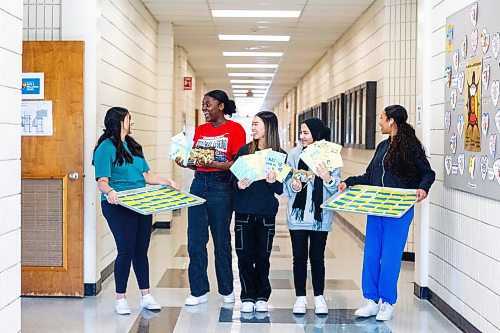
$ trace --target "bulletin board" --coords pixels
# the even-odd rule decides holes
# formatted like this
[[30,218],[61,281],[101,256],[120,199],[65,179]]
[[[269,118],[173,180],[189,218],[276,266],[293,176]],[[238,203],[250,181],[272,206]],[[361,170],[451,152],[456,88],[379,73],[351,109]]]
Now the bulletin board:
[[398,218],[405,214],[416,202],[416,190],[410,189],[393,188],[361,185],[356,185],[347,188],[343,193],[338,192],[324,203],[323,203],[320,208],[380,216]]
[[444,185],[449,187],[500,201],[500,154],[497,150],[500,137],[500,53],[500,21],[498,17],[498,0],[482,0],[472,4],[447,18],[446,22],[444,83],[445,87],[444,136]]
[[199,205],[204,203],[205,199],[200,198],[191,194],[176,190],[168,186],[153,186],[151,187],[146,187],[130,190],[118,192],[119,204],[127,208],[144,215],[150,215],[161,211],[170,210]]

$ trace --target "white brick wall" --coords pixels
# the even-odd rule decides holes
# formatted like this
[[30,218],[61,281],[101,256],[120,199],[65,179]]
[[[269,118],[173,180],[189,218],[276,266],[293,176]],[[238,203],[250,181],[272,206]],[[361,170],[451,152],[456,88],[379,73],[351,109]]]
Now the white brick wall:
[[[157,145],[157,170],[159,175],[172,179],[173,177],[173,163],[168,157],[169,141],[171,136],[175,135],[173,125],[173,103],[174,89],[173,85],[174,73],[174,40],[172,23],[159,23],[157,41],[158,45],[157,54],[158,63],[157,72],[157,123],[156,127]],[[157,221],[171,221],[172,217],[171,211],[167,211],[156,215]]]
[[[416,47],[416,23],[417,11],[416,0],[395,1],[391,0],[378,0],[373,3],[349,29],[344,33],[318,62],[304,77],[297,87],[296,106],[293,102],[293,92],[289,93],[273,110],[280,115],[280,121],[287,124],[292,120],[283,107],[285,99],[289,101],[289,107],[299,113],[308,108],[367,81],[377,81],[377,117],[388,104],[402,104],[409,112],[409,122],[414,124],[415,111]],[[374,150],[343,149],[344,166],[342,170],[343,178],[364,173],[366,167],[373,155]],[[342,213],[363,235],[365,231],[365,215]],[[412,223],[405,251],[413,252],[413,225]],[[377,126],[376,141],[379,142],[386,137],[381,135]]]
[[0,211],[2,215],[0,223],[0,281],[0,323],[1,331],[8,333],[21,331],[20,289],[21,285],[21,270],[20,261],[21,255],[20,234],[21,220],[20,213],[21,209],[20,202],[21,153],[20,148],[20,92],[19,88],[21,80],[22,60],[22,1],[1,1],[0,6],[0,21],[3,27],[0,33],[0,140],[3,144],[0,154],[0,185]]
[[[105,112],[112,106],[123,106],[131,112],[134,124],[132,134],[143,147],[145,155],[153,172],[158,171],[158,152],[162,150],[157,144],[157,131],[160,122],[164,122],[169,110],[158,119],[157,114],[158,60],[167,57],[158,52],[158,24],[140,0],[99,0],[100,14],[98,21],[98,32],[100,36],[100,59],[98,59],[98,70],[100,81],[96,83],[99,97],[97,115],[97,130],[96,137],[102,134]],[[97,269],[98,273],[113,261],[116,256],[116,248],[111,232],[98,207],[97,230]]]
[[23,0],[23,40],[38,41],[61,40],[61,0]]
[[[182,131],[185,125],[185,132],[187,137],[193,138],[195,130],[195,109],[199,109],[201,114],[201,102],[203,97],[198,95],[206,93],[206,91],[202,91],[197,80],[195,71],[189,64],[186,51],[180,46],[175,46],[174,83],[174,89],[175,93],[173,120],[173,133],[174,135]],[[188,190],[193,176],[193,171],[189,169],[174,166],[174,176],[184,190]],[[183,77],[192,77],[192,90],[184,90],[183,85]],[[198,124],[203,124],[205,121],[203,116],[203,120]]]
[[[500,289],[498,282],[500,275],[500,248],[499,244],[500,234],[500,203],[495,201],[452,189],[443,186],[443,141],[444,89],[443,76],[445,51],[444,46],[446,17],[472,4],[471,1],[442,0],[432,2],[431,53],[431,73],[430,82],[423,82],[431,86],[431,108],[423,115],[435,120],[431,125],[431,145],[430,149],[432,164],[437,173],[437,180],[430,194],[431,208],[429,250],[429,288],[475,326],[483,332],[500,332]],[[483,10],[479,0],[479,13]]]

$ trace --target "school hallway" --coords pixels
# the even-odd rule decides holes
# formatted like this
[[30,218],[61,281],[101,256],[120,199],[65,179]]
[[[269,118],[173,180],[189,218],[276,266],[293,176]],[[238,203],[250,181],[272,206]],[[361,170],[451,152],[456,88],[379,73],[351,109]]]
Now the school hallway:
[[240,287],[233,235],[233,267],[236,304],[223,304],[222,297],[218,295],[214,267],[212,242],[209,243],[209,278],[211,286],[208,303],[192,306],[184,306],[184,300],[189,295],[187,241],[187,210],[183,208],[181,216],[174,217],[171,230],[159,229],[154,231],[149,252],[152,294],[162,306],[162,311],[158,313],[139,309],[140,296],[132,270],[126,295],[133,312],[128,317],[115,314],[114,303],[115,298],[113,275],[108,278],[103,285],[103,290],[96,296],[82,299],[68,298],[21,298],[23,332],[70,332],[143,333],[194,332],[198,333],[275,332],[299,333],[304,332],[410,333],[461,332],[427,301],[419,299],[413,295],[414,262],[403,262],[398,287],[398,301],[395,307],[393,320],[378,323],[374,317],[366,319],[355,319],[354,312],[362,303],[361,276],[363,244],[340,223],[334,222],[333,231],[329,234],[325,256],[325,298],[330,309],[328,316],[315,316],[309,271],[307,292],[308,298],[308,310],[305,316],[293,316],[291,309],[295,300],[293,285],[291,242],[286,223],[286,198],[282,195],[271,259],[270,281],[273,289],[269,302],[269,313],[241,314],[239,297]]
[[[433,332],[500,333],[500,11],[499,0],[0,0],[0,5],[0,181],[0,333],[43,332],[178,332],[398,332]],[[270,264],[271,294],[268,313],[240,314],[240,285],[234,237],[234,215],[231,226],[236,303],[227,305],[217,291],[212,236],[208,245],[210,291],[207,303],[191,307],[183,305],[189,294],[187,242],[187,199],[194,172],[175,163],[177,157],[214,157],[214,170],[226,170],[244,143],[254,142],[289,154],[303,142],[305,124],[312,136],[317,130],[306,123],[313,119],[329,143],[301,153],[304,164],[292,166],[293,172],[274,164],[280,174],[302,175],[307,170],[327,175],[317,169],[319,160],[332,162],[340,169],[342,181],[363,174],[371,164],[383,172],[369,182],[384,187],[423,190],[428,197],[414,205],[414,214],[405,242],[393,320],[356,319],[353,312],[364,304],[361,288],[363,253],[367,214],[402,213],[396,202],[367,195],[350,201],[348,206],[335,205],[335,222],[327,240],[325,298],[329,308],[328,316],[316,317],[310,270],[307,284],[308,312],[302,318],[291,314],[295,299],[291,238],[285,221],[286,199],[282,194]],[[114,208],[132,214],[154,203],[143,213],[151,214],[154,229],[149,250],[151,293],[163,308],[161,312],[140,311],[141,296],[133,268],[130,272],[127,295],[132,314],[116,315],[114,273],[122,281],[124,244],[130,248],[134,241],[116,240],[113,220],[129,222],[110,214],[102,196],[112,194],[111,201],[123,194],[132,206]],[[101,162],[113,168],[132,137],[135,158],[142,154],[147,165],[135,170],[139,183],[121,188],[119,177],[98,175]],[[325,194],[312,190],[312,200],[302,194],[296,208],[311,202],[317,207],[333,196],[334,185],[326,179]],[[231,170],[261,174],[264,155],[250,154],[248,163],[238,164]],[[138,268],[141,285],[146,286],[145,243],[150,230],[143,227]],[[151,189],[150,185],[169,184],[172,179],[184,192],[162,201],[154,196],[171,189]],[[430,190],[429,176],[419,181],[411,165],[413,156],[435,174]],[[401,153],[378,155],[399,129]],[[273,203],[254,188],[249,192],[255,200],[237,200],[238,204]],[[267,116],[276,118],[264,145],[259,127]],[[408,154],[406,139],[417,137],[425,154]],[[115,140],[104,158],[94,159],[106,136]],[[392,167],[415,179],[415,183],[389,184],[398,177]],[[222,208],[229,198],[224,195],[195,195],[220,202],[211,207]],[[229,174],[214,175],[217,181],[205,183],[210,190],[224,184]],[[110,109],[122,112],[110,123],[106,121]],[[399,117],[388,116],[387,108],[398,106]],[[229,275],[230,260],[223,260],[224,274]],[[128,223],[122,223],[123,230],[135,232]],[[390,246],[404,245],[391,237]],[[218,126],[230,123],[233,130]],[[259,206],[259,215],[268,216]]]

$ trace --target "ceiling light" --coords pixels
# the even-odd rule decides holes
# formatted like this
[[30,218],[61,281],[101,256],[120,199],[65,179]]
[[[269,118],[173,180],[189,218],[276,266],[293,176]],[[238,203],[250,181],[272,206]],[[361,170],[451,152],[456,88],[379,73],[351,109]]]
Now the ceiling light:
[[283,41],[287,42],[290,40],[290,36],[280,35],[218,35],[219,39],[220,40],[241,41]]
[[261,93],[265,93],[265,92],[267,89],[266,88],[262,89],[251,88],[247,89],[233,89],[233,93],[237,94],[238,93],[246,93],[250,90],[257,94]]
[[[248,90],[243,93],[237,93],[233,92],[235,98],[236,97],[264,97],[265,94],[261,93],[256,93],[256,92],[252,90]],[[253,96],[249,96],[250,93]]]
[[281,57],[283,54],[283,52],[223,52],[223,56],[235,56],[254,57]]
[[294,11],[272,10],[212,10],[212,17],[245,17],[249,18],[256,17],[269,17],[288,18],[286,17],[296,18],[300,16],[301,11]]
[[265,89],[269,88],[268,87],[267,83],[266,85],[232,85],[232,89]]
[[273,77],[274,75],[274,73],[228,73],[228,76],[231,77]]
[[279,67],[278,66],[278,64],[226,64],[226,68],[271,68],[271,69]]
[[271,82],[271,80],[244,80],[246,79],[241,80],[237,79],[238,80],[230,80],[231,83],[249,83],[256,84],[260,83],[265,84],[270,84]]

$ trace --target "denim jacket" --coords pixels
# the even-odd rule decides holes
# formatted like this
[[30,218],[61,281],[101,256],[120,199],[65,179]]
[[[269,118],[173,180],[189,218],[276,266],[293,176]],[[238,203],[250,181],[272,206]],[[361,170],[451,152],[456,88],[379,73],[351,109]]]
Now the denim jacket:
[[[303,220],[299,221],[294,217],[292,206],[298,192],[292,189],[291,185],[292,181],[290,176],[285,180],[284,187],[284,194],[288,197],[287,216],[287,222],[289,230],[306,230],[327,231],[331,231],[333,220],[333,210],[322,210],[322,222],[314,221],[314,215],[311,210],[313,204],[312,197],[313,188],[312,184],[307,184],[307,196],[306,205],[304,209],[304,216]],[[329,184],[323,183],[323,201],[326,201],[337,192],[337,187],[341,179],[340,168],[332,170],[331,174],[333,181]],[[294,169],[297,169],[300,160],[299,155],[303,148],[301,146],[293,148],[288,155],[287,164]]]

